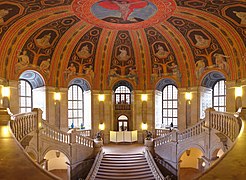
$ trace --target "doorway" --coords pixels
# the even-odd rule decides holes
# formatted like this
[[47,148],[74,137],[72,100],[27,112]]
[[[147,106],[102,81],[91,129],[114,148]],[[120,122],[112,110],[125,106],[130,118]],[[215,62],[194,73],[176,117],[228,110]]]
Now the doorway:
[[125,131],[129,130],[129,128],[128,123],[129,125],[128,121],[128,117],[124,115],[122,115],[118,117],[118,125],[117,130],[120,131]]

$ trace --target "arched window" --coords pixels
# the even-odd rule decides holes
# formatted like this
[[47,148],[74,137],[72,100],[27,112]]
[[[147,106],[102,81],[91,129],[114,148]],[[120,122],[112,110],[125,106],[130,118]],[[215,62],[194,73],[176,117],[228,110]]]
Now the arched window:
[[220,80],[218,81],[217,81],[213,87],[213,108],[217,111],[225,112],[226,110],[226,89],[225,80]]
[[162,93],[162,123],[165,128],[170,127],[171,123],[173,126],[173,127],[177,127],[178,111],[178,91],[177,87],[171,84],[164,87]]
[[32,112],[31,111],[33,106],[32,93],[32,88],[31,84],[28,81],[21,79],[19,81],[19,99],[20,97],[19,105],[19,109],[20,113]]
[[130,89],[126,86],[120,86],[116,88],[115,93],[115,109],[118,110],[130,110],[131,108],[130,103],[131,105],[131,93]]
[[220,72],[216,71],[211,71],[204,77],[201,83],[200,92],[200,117],[201,119],[205,118],[205,110],[212,107],[217,111],[226,111],[226,88],[225,84],[226,80],[225,76]]
[[41,75],[37,72],[32,70],[26,70],[20,75],[19,80],[19,88],[18,86],[19,94],[19,112],[22,113],[31,112],[33,108],[39,108],[43,110],[42,117],[44,119],[46,119],[46,92],[44,84],[45,84],[43,79]]
[[72,127],[79,127],[84,126],[84,115],[83,111],[84,107],[84,102],[83,91],[81,87],[77,85],[71,85],[68,89],[68,124]]
[[71,80],[68,87],[68,127],[71,128],[91,129],[91,94],[90,87],[88,83],[88,82],[81,78],[76,78],[72,80]]

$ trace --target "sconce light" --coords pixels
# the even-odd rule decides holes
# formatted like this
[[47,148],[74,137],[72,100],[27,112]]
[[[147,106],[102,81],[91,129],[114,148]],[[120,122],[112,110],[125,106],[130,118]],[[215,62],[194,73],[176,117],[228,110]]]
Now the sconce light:
[[185,95],[185,99],[187,100],[191,100],[192,99],[192,95],[191,92],[186,92]]
[[104,123],[100,123],[99,126],[99,130],[101,130],[101,131],[105,129],[105,124]]
[[242,92],[243,94],[242,87],[242,86],[238,87],[235,87],[235,97],[242,97]]
[[61,93],[59,92],[55,92],[54,96],[54,100],[60,101],[61,99]]
[[99,94],[98,98],[99,102],[103,102],[105,99],[105,95],[103,94]]
[[56,157],[59,158],[60,156],[60,151],[56,151]]
[[10,87],[7,87],[3,86],[2,89],[2,97],[9,97],[10,95]]
[[202,162],[202,167],[205,167],[206,165],[206,163],[204,162]]
[[143,132],[145,130],[147,130],[147,123],[142,123],[142,128]]
[[186,150],[186,155],[189,156],[190,156],[190,154],[191,150],[189,149]]
[[147,94],[142,94],[141,97],[142,102],[143,101],[147,101],[148,97]]

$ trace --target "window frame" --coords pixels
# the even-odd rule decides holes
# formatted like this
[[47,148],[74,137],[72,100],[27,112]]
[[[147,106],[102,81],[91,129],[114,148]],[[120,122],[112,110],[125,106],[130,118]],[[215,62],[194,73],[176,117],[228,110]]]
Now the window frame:
[[[178,90],[177,86],[176,86],[172,84],[167,84],[167,85],[163,87],[162,92],[162,124],[163,124],[165,128],[170,128],[170,124],[172,123],[174,128],[178,126]],[[168,97],[169,93],[168,92],[168,87],[172,86],[172,93],[171,91],[172,96],[170,100]],[[174,88],[176,89],[177,93],[177,97],[175,100],[174,95]],[[165,88],[167,88],[167,90],[166,95],[167,99],[164,99],[165,94],[164,93]],[[174,102],[176,102],[176,109],[174,106]],[[172,115],[175,113],[173,112],[176,111],[176,116]],[[170,118],[169,113],[169,111],[172,114]],[[165,105],[164,101],[165,103],[166,101],[166,107],[164,107]],[[164,113],[166,110],[166,115],[164,115]],[[175,124],[174,119],[176,119],[176,123]],[[171,107],[170,106],[169,102],[171,102]],[[169,110],[171,109],[171,111]],[[170,120],[171,118],[171,122]]]
[[[81,124],[82,123],[84,127],[84,91],[82,87],[76,84],[73,84],[68,87],[68,127],[71,128],[72,128],[72,124],[73,122],[73,128],[80,128]],[[71,87],[72,89],[72,99],[69,98],[69,93]],[[78,99],[79,95],[80,92],[82,93],[81,95],[81,99]],[[75,95],[76,92],[74,92],[74,88],[78,89],[77,90],[77,94]],[[80,102],[82,104],[81,108],[77,105],[79,105]],[[70,102],[71,102],[72,108],[69,107]],[[70,118],[70,111],[72,111],[72,115]],[[76,103],[77,107],[76,109],[75,105]],[[78,115],[81,113],[81,116]],[[76,96],[77,98],[77,99],[75,98]],[[77,116],[74,115],[78,114],[77,115]],[[78,90],[82,90],[80,91]],[[80,120],[81,118],[81,122]],[[71,121],[72,123],[70,123]],[[78,122],[75,122],[76,121]]]
[[130,88],[124,85],[121,85],[117,87],[114,92],[115,102],[115,104],[131,104],[131,92]]
[[[225,85],[226,81],[225,79],[221,79],[217,81],[216,81],[213,86],[212,89],[213,90],[212,93],[212,106],[216,111],[220,111],[221,108],[225,109],[224,110],[220,112],[225,112],[226,110],[226,83]],[[221,90],[220,86],[222,85],[219,83],[223,81],[224,83],[223,93],[221,93],[220,88]],[[218,83],[218,93],[219,94],[215,95],[215,87]],[[215,106],[215,98],[217,98],[218,100],[218,105]],[[222,101],[220,99],[223,98],[224,103],[222,106],[220,102]]]
[[[18,87],[19,93],[19,111],[20,113],[24,113],[29,112],[31,112],[33,108],[33,88],[31,84],[28,80],[24,79],[19,79],[19,89]],[[21,88],[21,82],[24,82],[25,84],[25,92],[24,94],[26,95],[22,95],[21,90],[22,86]],[[27,106],[27,98],[30,99],[31,99],[31,106]],[[27,85],[29,86],[31,94],[29,95],[27,95]],[[24,98],[25,100],[25,106],[22,106],[22,102],[21,99]],[[21,109],[25,109],[25,111],[23,112],[22,111]],[[30,109],[30,111],[27,111],[27,109]]]

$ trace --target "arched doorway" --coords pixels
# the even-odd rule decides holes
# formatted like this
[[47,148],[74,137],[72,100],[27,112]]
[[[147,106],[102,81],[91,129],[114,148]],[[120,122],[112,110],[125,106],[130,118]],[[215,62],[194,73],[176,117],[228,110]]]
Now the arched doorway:
[[191,148],[185,150],[179,159],[179,179],[182,180],[190,179],[194,179],[200,175],[203,171],[204,170],[203,168],[205,167],[202,166],[204,161],[202,160],[203,153],[200,149],[191,147]]
[[64,180],[68,180],[70,172],[69,171],[68,164],[70,164],[70,162],[66,155],[58,150],[51,150],[46,153],[44,158],[45,160],[45,166],[42,167],[44,168],[50,172]]
[[129,128],[128,117],[126,115],[122,115],[118,117],[118,127],[116,127],[120,130],[118,131],[124,131],[129,130]]

